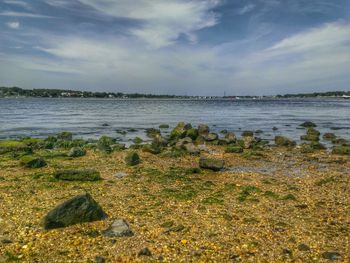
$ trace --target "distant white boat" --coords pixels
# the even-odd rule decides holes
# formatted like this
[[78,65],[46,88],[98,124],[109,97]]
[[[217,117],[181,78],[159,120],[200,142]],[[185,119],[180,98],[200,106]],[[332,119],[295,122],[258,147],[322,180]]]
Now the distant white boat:
[[343,95],[342,98],[346,99],[350,99],[350,96],[346,95]]

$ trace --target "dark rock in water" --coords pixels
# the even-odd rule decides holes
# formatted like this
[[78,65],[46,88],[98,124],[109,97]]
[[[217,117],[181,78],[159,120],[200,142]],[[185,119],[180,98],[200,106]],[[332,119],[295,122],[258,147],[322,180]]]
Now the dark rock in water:
[[72,140],[73,136],[71,132],[63,132],[57,135],[57,139],[61,140],[65,140],[70,141]]
[[220,159],[215,159],[203,157],[201,157],[199,163],[200,168],[207,169],[215,171],[219,171],[223,169],[224,167],[224,160]]
[[104,127],[106,127],[111,126],[107,123],[103,123],[102,126]]
[[123,135],[126,135],[128,133],[126,131],[118,129],[117,131],[116,129],[116,133]]
[[298,250],[301,251],[309,251],[310,249],[310,247],[303,243],[302,243],[298,245]]
[[275,144],[278,146],[292,147],[296,146],[296,142],[288,138],[281,136],[275,136]]
[[134,143],[136,144],[140,144],[144,141],[139,137],[135,137],[133,140]]
[[68,154],[69,157],[81,157],[86,155],[86,150],[80,147],[73,147]]
[[142,249],[138,252],[138,256],[146,256],[151,257],[152,255],[151,251],[147,248],[148,247]]
[[154,138],[152,143],[156,144],[160,146],[167,146],[168,142],[169,141],[160,135],[156,135]]
[[95,259],[95,263],[105,263],[106,261],[104,257],[100,256],[96,256]]
[[256,130],[255,133],[258,134],[262,134],[264,132],[261,130]]
[[82,194],[84,195],[79,195],[59,205],[49,212],[45,217],[43,221],[43,225],[46,230],[51,229],[65,227],[75,224],[86,222],[90,222],[104,219],[108,216],[102,209],[98,203],[92,198],[90,194]]
[[168,129],[170,126],[167,124],[160,124],[159,127],[159,129]]
[[146,129],[146,135],[150,138],[155,138],[156,136],[161,134],[160,130],[158,129],[153,128],[150,128]]
[[89,169],[83,169],[79,170],[61,170],[54,172],[53,177],[59,180],[72,181],[97,181],[102,179],[99,172],[95,170]]
[[208,125],[204,124],[199,124],[197,128],[198,130],[198,135],[205,137],[207,135],[208,135],[210,130]]
[[30,156],[23,156],[20,160],[21,163],[24,167],[29,168],[38,168],[45,167],[47,164],[45,160],[43,158]]
[[279,129],[277,127],[273,127],[272,129],[273,131],[277,131]]
[[303,123],[299,125],[302,127],[308,128],[312,127],[316,127],[318,126],[314,123],[310,121],[306,121]]
[[253,131],[243,131],[241,135],[243,137],[247,137],[248,136],[253,137],[254,135]]
[[336,135],[333,133],[326,133],[323,135],[323,139],[326,140],[332,141],[332,140],[336,139]]
[[320,136],[314,135],[309,134],[311,135],[306,134],[308,135],[303,135],[299,138],[302,140],[309,141],[319,141],[320,138],[318,137]]
[[196,140],[196,139],[198,136],[198,130],[194,128],[190,128],[192,129],[187,130],[186,135],[186,137],[190,137],[192,140]]
[[240,146],[233,145],[229,145],[225,150],[226,153],[241,153],[243,152],[243,148]]
[[135,152],[129,152],[125,158],[125,161],[127,165],[131,166],[138,165],[140,163],[140,159],[139,155]]
[[218,134],[214,133],[209,133],[206,137],[205,135],[205,140],[209,142],[212,142],[218,139]]
[[331,143],[340,145],[345,146],[350,146],[350,142],[345,139],[341,138],[337,138],[331,141],[333,142]]
[[337,146],[333,148],[332,152],[333,154],[346,155],[350,155],[350,146]]
[[329,260],[338,260],[342,259],[342,255],[340,253],[336,252],[332,252],[334,251],[330,252],[326,252],[322,253],[322,258]]
[[320,136],[320,132],[314,128],[308,128],[307,132],[307,136],[308,135]]
[[236,142],[236,135],[232,132],[227,132],[225,135],[223,140],[228,144],[230,144]]
[[121,219],[116,219],[110,226],[110,227],[103,232],[103,235],[109,237],[118,237],[129,236],[133,236],[134,234],[125,220]]

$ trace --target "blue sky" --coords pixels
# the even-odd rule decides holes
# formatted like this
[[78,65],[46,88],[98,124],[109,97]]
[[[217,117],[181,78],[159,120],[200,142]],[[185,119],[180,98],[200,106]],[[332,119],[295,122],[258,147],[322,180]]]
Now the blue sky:
[[263,95],[350,89],[350,0],[134,0],[0,0],[0,86],[19,86],[25,88],[55,88],[100,91],[113,91],[167,94],[214,95]]

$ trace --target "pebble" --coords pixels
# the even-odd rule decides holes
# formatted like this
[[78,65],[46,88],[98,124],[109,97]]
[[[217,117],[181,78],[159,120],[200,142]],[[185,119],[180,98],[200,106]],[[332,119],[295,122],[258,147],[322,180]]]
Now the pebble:
[[129,174],[122,172],[116,172],[118,173],[114,174],[114,177],[118,178],[122,178],[127,176]]
[[340,253],[331,251],[332,252],[328,251],[326,253],[325,251],[322,255],[323,258],[329,260],[340,260],[342,257]]

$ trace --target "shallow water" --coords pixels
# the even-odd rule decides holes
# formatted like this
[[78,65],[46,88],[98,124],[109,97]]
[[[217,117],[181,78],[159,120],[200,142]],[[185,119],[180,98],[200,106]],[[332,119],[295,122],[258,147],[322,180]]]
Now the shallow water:
[[[144,128],[157,127],[162,123],[166,123],[173,127],[180,121],[185,121],[193,124],[206,123],[210,125],[211,129],[217,132],[226,129],[240,134],[242,130],[261,130],[265,132],[259,136],[266,139],[271,139],[276,135],[282,134],[297,140],[300,136],[305,133],[305,129],[300,129],[299,124],[306,120],[314,121],[321,132],[334,132],[341,137],[350,139],[350,100],[336,99],[299,99],[277,100],[160,100],[138,99],[117,100],[111,99],[91,99],[69,98],[56,99],[48,98],[1,98],[0,103],[0,138],[19,137],[24,136],[43,137],[63,131],[72,131],[76,137],[95,138],[104,135],[118,137],[123,141],[127,141],[136,136],[144,137]],[[134,127],[136,131],[128,132],[126,136],[116,133],[117,129],[126,130]],[[277,131],[272,131],[272,127],[278,127]],[[105,122],[110,126],[102,126]],[[169,132],[168,128],[164,132]]]

